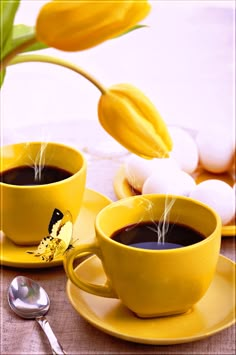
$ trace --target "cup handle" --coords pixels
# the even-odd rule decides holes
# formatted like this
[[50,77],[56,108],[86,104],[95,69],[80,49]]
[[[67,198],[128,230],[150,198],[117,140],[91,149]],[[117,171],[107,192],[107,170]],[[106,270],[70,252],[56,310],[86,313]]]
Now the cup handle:
[[104,285],[100,285],[94,284],[85,280],[81,280],[79,276],[75,273],[73,265],[75,259],[82,257],[89,254],[95,254],[101,261],[100,253],[100,249],[93,243],[90,243],[81,245],[75,247],[66,253],[63,262],[66,273],[71,282],[81,289],[89,293],[99,296],[110,298],[118,298],[115,292],[112,288],[110,281],[107,279]]

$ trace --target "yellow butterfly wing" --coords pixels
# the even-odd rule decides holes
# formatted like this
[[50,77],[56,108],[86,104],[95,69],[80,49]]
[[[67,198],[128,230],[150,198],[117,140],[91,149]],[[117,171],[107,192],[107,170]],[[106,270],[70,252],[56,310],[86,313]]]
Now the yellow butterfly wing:
[[67,211],[64,216],[62,221],[59,227],[56,232],[56,236],[55,239],[59,239],[59,242],[57,247],[55,251],[54,257],[57,257],[58,255],[62,255],[68,248],[70,244],[72,239],[73,227],[71,214]]
[[33,254],[37,257],[41,257],[42,260],[48,262],[52,261],[55,258],[61,255],[63,255],[68,248],[70,244],[72,238],[73,230],[72,217],[69,211],[66,211],[64,215],[60,210],[55,209],[52,216],[51,220],[49,224],[49,229],[50,235],[43,238],[40,243],[36,251],[29,251],[26,253]]

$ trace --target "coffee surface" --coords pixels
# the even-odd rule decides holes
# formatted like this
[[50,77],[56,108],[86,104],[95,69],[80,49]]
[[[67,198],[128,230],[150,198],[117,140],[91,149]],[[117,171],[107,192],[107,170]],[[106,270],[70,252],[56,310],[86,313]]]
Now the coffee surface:
[[48,184],[61,181],[73,175],[69,172],[60,168],[48,165],[43,166],[35,165],[33,166],[22,166],[6,170],[0,173],[0,181],[7,184],[16,185],[26,186],[37,185],[41,185]]
[[173,249],[182,247],[197,243],[201,241],[205,238],[202,234],[195,230],[185,225],[177,223],[173,223],[163,224],[163,222],[154,221],[152,222],[141,222],[137,224],[132,224],[125,227],[117,231],[110,237],[114,240],[122,244],[138,248],[147,249],[157,250],[164,249]]

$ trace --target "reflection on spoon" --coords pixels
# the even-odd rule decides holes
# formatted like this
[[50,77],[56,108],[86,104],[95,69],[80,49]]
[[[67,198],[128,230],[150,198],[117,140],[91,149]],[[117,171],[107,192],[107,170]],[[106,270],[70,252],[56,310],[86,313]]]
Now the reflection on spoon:
[[52,350],[52,354],[66,354],[58,341],[51,328],[45,316],[44,315],[48,312],[50,305],[50,301],[48,296],[45,290],[37,283],[31,279],[23,276],[16,276],[12,281],[9,287],[8,292],[8,302],[10,307],[16,314],[22,318],[27,319],[35,319],[41,327],[46,335],[49,341]]

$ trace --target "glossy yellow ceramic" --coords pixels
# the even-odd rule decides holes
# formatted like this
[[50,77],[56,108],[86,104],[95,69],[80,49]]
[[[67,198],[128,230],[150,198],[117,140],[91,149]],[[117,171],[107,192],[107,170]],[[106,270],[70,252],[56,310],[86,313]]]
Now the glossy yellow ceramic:
[[[111,203],[111,200],[105,196],[93,190],[89,189],[85,189],[85,191],[81,208],[79,215],[73,227],[73,240],[75,240],[75,244],[83,243],[93,238],[95,234],[95,230],[94,225],[96,216],[100,210],[106,206]],[[45,262],[31,254],[28,254],[27,251],[31,251],[35,250],[35,246],[21,246],[17,245],[0,232],[0,264],[10,267],[31,268],[46,268],[56,266],[62,264],[63,257],[61,256],[55,259],[50,262]]]
[[[159,318],[142,319],[136,316],[117,299],[109,299],[92,295],[82,291],[69,280],[68,280],[66,289],[69,300],[76,311],[85,319],[97,328],[115,337],[134,342],[146,344],[159,345],[166,345],[191,342],[209,337],[229,327],[235,323],[235,263],[229,259],[220,255],[217,265],[215,276],[210,286],[205,295],[190,311],[179,315]],[[78,277],[87,279],[92,283],[98,283],[105,282],[106,277],[98,257],[93,256],[82,263],[76,268],[75,272]]]
[[[125,176],[124,167],[125,166],[121,166],[116,173],[114,177],[113,184],[114,190],[116,195],[118,199],[120,199],[132,196],[139,195],[140,193],[132,188],[132,187],[128,182]],[[235,182],[231,174],[227,173],[219,174],[215,174],[207,172],[199,167],[196,172],[194,176],[196,183],[200,183],[202,181],[209,179],[218,179],[223,181],[227,183],[231,186],[233,186]],[[236,237],[236,232],[235,217],[232,222],[227,225],[222,226],[221,233],[223,237]]]
[[5,146],[1,148],[1,172],[15,167],[27,165],[32,165],[36,163],[50,165],[64,169],[72,173],[72,176],[64,180],[54,183],[42,185],[26,186],[20,186],[0,183],[1,200],[0,215],[0,228],[10,240],[19,245],[30,245],[39,243],[42,238],[48,234],[48,227],[53,211],[56,208],[62,211],[69,210],[75,222],[80,210],[85,187],[86,175],[86,162],[82,154],[75,149],[58,143],[32,142],[30,143],[21,143]]
[[[141,317],[152,317],[177,314],[188,311],[193,305],[201,299],[206,292],[214,276],[219,255],[221,235],[221,221],[219,215],[211,208],[190,198],[175,196],[167,196],[154,194],[131,197],[117,201],[104,208],[97,216],[95,226],[97,238],[94,242],[78,246],[68,253],[64,259],[64,265],[68,276],[73,283],[83,290],[96,295],[113,298],[119,298],[128,308]],[[115,231],[130,224],[146,221],[157,221],[161,219],[166,206],[174,199],[174,203],[168,215],[168,220],[173,223],[177,222],[191,227],[204,235],[204,240],[198,243],[183,248],[164,250],[149,250],[134,248],[118,243],[110,238]],[[73,268],[74,259],[87,253],[96,254],[101,260],[108,279],[104,285],[96,285],[78,277]]]

